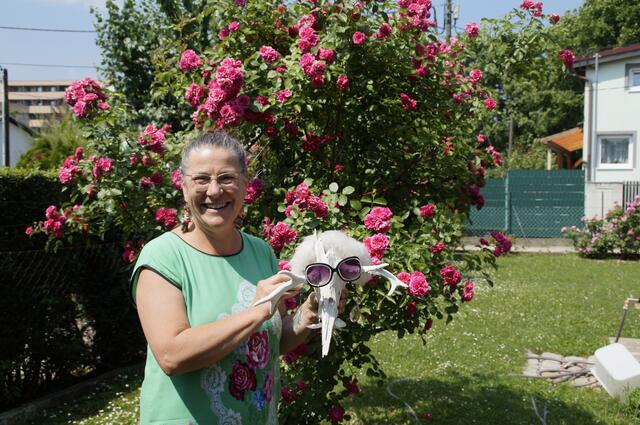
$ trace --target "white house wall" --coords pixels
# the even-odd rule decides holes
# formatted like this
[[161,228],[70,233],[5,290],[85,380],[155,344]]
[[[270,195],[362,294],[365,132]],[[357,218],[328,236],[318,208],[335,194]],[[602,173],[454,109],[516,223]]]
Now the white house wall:
[[[640,63],[640,56],[629,58],[622,61],[607,63],[601,63],[599,67],[598,80],[594,85],[597,95],[593,103],[597,113],[596,129],[597,135],[616,134],[633,134],[632,169],[606,170],[598,168],[599,151],[596,136],[589,143],[589,151],[591,155],[589,166],[590,181],[598,183],[608,183],[640,180],[640,151],[639,147],[640,127],[640,92],[631,92],[625,87],[626,81],[626,73],[625,64],[630,63]],[[591,134],[592,123],[588,108],[588,102],[585,102],[585,122],[584,135]],[[595,82],[595,67],[588,67],[586,77]],[[588,89],[585,93],[585,100],[588,95]]]

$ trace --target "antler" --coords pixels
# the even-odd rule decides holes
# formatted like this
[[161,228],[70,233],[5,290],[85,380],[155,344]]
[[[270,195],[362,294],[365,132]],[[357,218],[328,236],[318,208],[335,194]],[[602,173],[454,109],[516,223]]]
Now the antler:
[[255,306],[271,301],[270,313],[273,314],[277,306],[282,295],[287,291],[297,286],[304,284],[306,279],[302,276],[296,274],[289,271],[284,270],[277,273],[279,274],[286,275],[292,279],[284,283],[278,287],[267,296],[255,302],[254,305]]
[[389,264],[385,263],[381,263],[383,264],[368,266],[363,266],[362,269],[365,272],[376,275],[381,276],[385,278],[390,282],[391,286],[387,295],[388,297],[395,291],[398,286],[408,288],[408,285],[401,281],[393,274],[389,272],[386,268]]

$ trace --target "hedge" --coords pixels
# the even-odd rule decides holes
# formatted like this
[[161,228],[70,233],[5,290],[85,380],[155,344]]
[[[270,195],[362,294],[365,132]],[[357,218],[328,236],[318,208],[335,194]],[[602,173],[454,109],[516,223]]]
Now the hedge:
[[120,259],[121,250],[117,235],[111,235],[110,241],[87,240],[85,245],[60,249],[55,253],[45,251],[45,240],[28,238],[24,231],[27,226],[44,218],[44,211],[48,205],[60,203],[64,198],[59,184],[51,173],[2,169],[0,173],[0,204],[5,220],[0,226],[0,342],[0,409],[6,409],[39,396],[48,391],[69,385],[89,375],[139,360],[144,354],[144,340],[137,321],[135,310],[129,300],[127,284],[129,271]]

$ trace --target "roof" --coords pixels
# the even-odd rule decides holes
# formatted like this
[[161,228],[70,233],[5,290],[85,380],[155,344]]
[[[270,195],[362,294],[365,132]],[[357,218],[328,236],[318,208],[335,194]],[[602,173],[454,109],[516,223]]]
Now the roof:
[[62,85],[67,86],[71,84],[74,80],[9,80],[8,84],[10,87],[15,86],[58,86]]
[[547,144],[548,147],[568,152],[573,152],[582,149],[583,139],[583,131],[582,127],[578,127],[540,139],[542,143]]
[[640,43],[639,43],[629,45],[605,50],[594,53],[593,54],[580,56],[575,58],[573,66],[573,69],[583,68],[595,64],[595,58],[596,54],[599,55],[599,63],[612,62],[625,59],[629,57],[640,57]]

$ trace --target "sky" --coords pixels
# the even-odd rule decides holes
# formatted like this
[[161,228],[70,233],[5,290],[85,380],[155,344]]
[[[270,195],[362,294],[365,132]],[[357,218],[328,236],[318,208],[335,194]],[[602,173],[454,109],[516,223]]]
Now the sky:
[[[46,79],[76,80],[87,76],[98,77],[95,67],[100,64],[100,51],[95,42],[95,33],[70,33],[12,30],[0,28],[0,65],[9,71],[9,80]],[[104,0],[0,0],[0,26],[80,30],[93,30],[94,17],[90,12],[91,7],[104,12]],[[479,22],[483,17],[496,18],[519,6],[522,0],[454,0],[453,3],[458,5],[459,17],[456,26],[461,29],[469,22]],[[584,0],[545,0],[543,12],[563,15],[566,11],[578,8]],[[444,0],[434,0],[433,3],[437,10],[438,21],[442,22]]]

